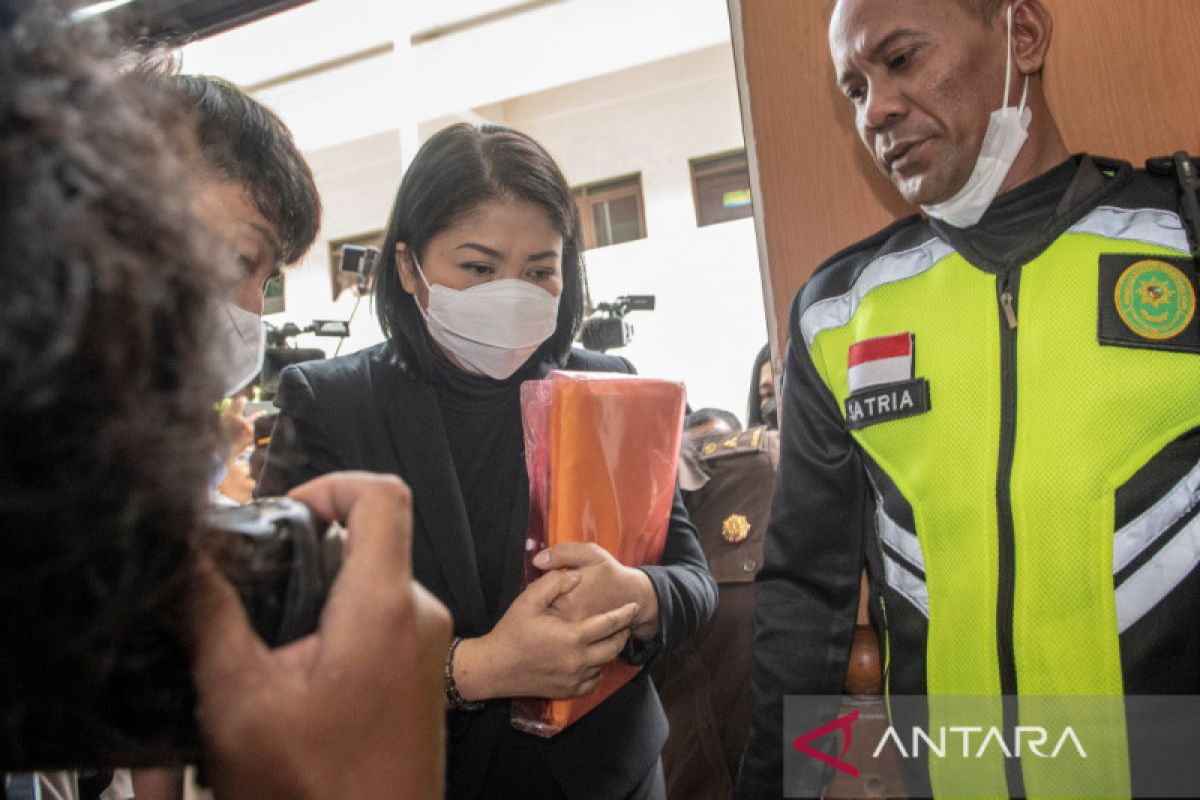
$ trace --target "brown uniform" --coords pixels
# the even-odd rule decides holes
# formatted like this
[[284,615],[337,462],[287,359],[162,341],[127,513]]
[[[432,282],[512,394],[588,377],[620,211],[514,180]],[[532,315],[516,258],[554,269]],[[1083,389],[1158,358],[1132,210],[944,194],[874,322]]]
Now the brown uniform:
[[697,440],[681,454],[680,484],[687,507],[720,592],[716,614],[686,645],[654,666],[651,672],[670,721],[670,735],[662,753],[670,800],[730,799],[747,734],[751,711],[751,677],[754,661],[754,578],[760,568],[778,457],[778,433],[758,426],[740,434],[711,436]]

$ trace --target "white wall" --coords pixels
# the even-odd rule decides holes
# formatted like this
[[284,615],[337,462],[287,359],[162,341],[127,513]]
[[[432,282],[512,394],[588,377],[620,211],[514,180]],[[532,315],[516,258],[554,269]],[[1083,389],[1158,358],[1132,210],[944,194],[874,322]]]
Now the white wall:
[[[336,303],[332,302],[328,250],[328,242],[384,228],[402,173],[401,159],[395,134],[383,133],[369,138],[306,154],[315,176],[324,207],[324,220],[318,240],[302,264],[288,271],[285,294],[286,312],[268,317],[273,324],[292,321],[302,326],[316,319],[348,319],[356,306],[351,292],[343,292]],[[375,318],[370,298],[363,298],[351,323],[351,335],[342,346],[342,353],[349,353],[381,341],[383,337]],[[299,346],[320,348],[332,354],[337,341],[304,335],[296,339]]]
[[[265,82],[254,94],[283,117],[312,164],[325,207],[324,225],[311,254],[288,277],[285,313],[274,322],[348,318],[355,302],[347,292],[335,304],[330,298],[328,241],[383,228],[403,170],[400,127],[410,122],[421,140],[450,122],[492,120],[524,130],[547,145],[574,186],[638,171],[642,176],[648,239],[587,252],[592,298],[599,303],[622,294],[656,294],[658,309],[629,316],[637,332],[632,345],[622,351],[644,374],[684,380],[692,407],[717,406],[743,415],[750,365],[767,335],[752,219],[697,228],[688,160],[742,147],[742,132],[725,7],[723,0],[573,0],[553,4],[413,46],[403,57],[415,80],[404,80],[394,50],[378,48],[401,34],[510,4],[500,0],[455,0],[419,15],[391,0],[319,0],[313,4],[187,48],[184,68],[228,77],[238,83]],[[382,340],[369,300],[361,302],[344,353]],[[332,351],[331,340],[305,336],[297,344]]]
[[630,314],[636,332],[632,345],[617,352],[631,359],[641,373],[686,381],[692,407],[718,406],[743,417],[752,363],[767,335],[752,218],[697,228],[688,159],[740,148],[743,143],[730,46],[711,47],[676,58],[504,103],[506,122],[534,136],[552,152],[574,186],[634,172],[641,172],[648,239],[588,251],[586,255],[592,298],[599,303],[623,294],[655,294],[657,310]]
[[187,71],[220,75],[248,88],[289,122],[302,149],[321,149],[405,125],[407,120],[424,121],[728,42],[729,30],[725,4],[719,0],[573,0],[551,3],[407,47],[410,33],[518,4],[496,0],[461,0],[430,2],[387,0],[321,0],[189,46],[183,52]]

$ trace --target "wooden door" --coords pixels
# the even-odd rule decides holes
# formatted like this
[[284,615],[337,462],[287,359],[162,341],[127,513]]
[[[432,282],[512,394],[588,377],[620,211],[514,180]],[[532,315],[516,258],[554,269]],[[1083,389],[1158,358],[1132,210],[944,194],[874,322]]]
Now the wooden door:
[[[827,23],[834,0],[729,0],[748,151],[751,162],[767,310],[777,357],[786,338],[787,310],[794,294],[826,257],[912,211],[878,172],[854,132],[851,108],[836,89],[827,44]],[[1048,99],[1070,149],[1127,159],[1140,166],[1147,157],[1183,149],[1200,154],[1200,0],[1045,0],[1055,20],[1054,37],[1045,73]]]

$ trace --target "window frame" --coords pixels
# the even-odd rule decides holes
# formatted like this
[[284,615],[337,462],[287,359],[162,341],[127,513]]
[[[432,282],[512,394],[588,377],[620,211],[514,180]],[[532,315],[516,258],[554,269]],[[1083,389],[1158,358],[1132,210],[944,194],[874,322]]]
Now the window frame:
[[738,174],[744,169],[746,176],[746,189],[752,192],[752,182],[750,177],[748,157],[745,148],[739,148],[710,155],[689,159],[689,170],[691,175],[692,193],[697,228],[706,227],[753,217],[754,213],[753,193],[751,196],[751,203],[745,207],[747,212],[730,218],[705,221],[701,201],[701,180]]
[[[628,243],[648,238],[648,233],[645,216],[645,204],[641,172],[636,172],[572,187],[571,191],[580,217],[580,230],[584,251]],[[599,204],[631,196],[635,197],[637,208],[637,219],[640,235],[633,239],[601,245],[597,241],[593,207]]]

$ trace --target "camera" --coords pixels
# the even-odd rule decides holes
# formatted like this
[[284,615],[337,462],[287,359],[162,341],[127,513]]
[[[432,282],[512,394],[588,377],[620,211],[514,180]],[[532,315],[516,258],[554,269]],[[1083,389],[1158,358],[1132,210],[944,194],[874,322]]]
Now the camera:
[[623,318],[628,312],[639,310],[654,310],[656,302],[654,295],[628,295],[619,297],[611,303],[601,303],[595,307],[595,311],[599,316],[594,316],[584,321],[580,334],[580,341],[586,349],[602,353],[608,350],[627,346],[632,339],[634,332],[633,326]]
[[[77,717],[39,714],[35,698],[29,708],[13,707],[0,730],[0,766],[9,771],[58,769],[85,766],[156,766],[189,764],[202,760],[195,692],[190,673],[188,652],[177,624],[164,622],[146,626],[127,642],[130,661],[106,679],[103,697],[74,709]],[[314,632],[342,561],[344,532],[339,525],[325,525],[304,504],[286,497],[263,499],[244,506],[211,506],[202,521],[197,550],[209,557],[235,588],[250,624],[268,646],[279,647]],[[187,603],[188,591],[182,585],[173,591],[171,603]],[[190,611],[180,606],[170,617],[185,617]],[[54,689],[69,696],[75,686]],[[55,684],[53,675],[47,677],[48,686]]]
[[315,320],[304,328],[290,322],[278,327],[264,322],[267,328],[267,349],[264,356],[263,367],[259,380],[264,398],[268,399],[274,396],[278,389],[280,374],[284,368],[290,365],[307,361],[324,359],[326,355],[323,350],[316,348],[298,348],[290,341],[294,337],[308,332],[320,337],[346,338],[350,333],[348,321],[334,320]]
[[279,647],[314,632],[331,586],[341,566],[344,531],[338,524],[325,525],[303,504],[287,497],[264,498],[242,506],[211,506],[205,520],[209,534],[208,551],[238,592],[253,628],[270,647]]

